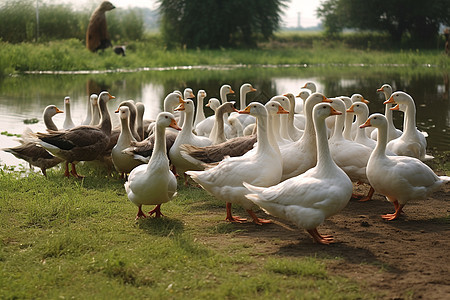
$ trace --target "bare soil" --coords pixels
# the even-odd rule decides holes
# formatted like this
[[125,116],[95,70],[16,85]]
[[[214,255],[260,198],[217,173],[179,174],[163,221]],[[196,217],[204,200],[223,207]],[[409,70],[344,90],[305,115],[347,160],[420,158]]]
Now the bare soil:
[[[397,220],[385,221],[379,216],[394,212],[394,206],[382,196],[376,193],[371,201],[360,202],[352,198],[343,211],[327,220],[317,230],[322,234],[332,234],[336,242],[327,246],[314,243],[308,233],[284,220],[273,218],[274,223],[261,226],[251,223],[235,224],[238,233],[233,235],[233,240],[253,244],[255,254],[278,255],[284,257],[314,257],[327,259],[327,268],[329,273],[346,277],[357,282],[370,295],[376,294],[381,299],[450,299],[450,183],[426,200],[409,202],[403,209],[404,213]],[[213,247],[223,247],[224,238],[210,237],[203,241]],[[356,187],[359,192],[367,192],[367,186]],[[262,211],[257,216],[268,218]]]

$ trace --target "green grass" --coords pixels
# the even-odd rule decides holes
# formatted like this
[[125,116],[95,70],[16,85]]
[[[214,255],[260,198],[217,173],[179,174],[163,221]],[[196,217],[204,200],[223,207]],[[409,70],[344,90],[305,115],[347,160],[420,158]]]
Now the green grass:
[[24,298],[45,299],[65,298],[94,299],[144,298],[153,299],[241,299],[245,298],[280,299],[356,299],[369,297],[356,283],[344,278],[328,273],[326,269],[326,260],[312,257],[282,257],[275,254],[258,253],[251,243],[234,243],[235,238],[242,233],[237,227],[224,221],[224,204],[197,188],[180,186],[176,199],[162,206],[162,212],[167,216],[160,219],[149,218],[137,221],[133,220],[138,209],[127,199],[121,180],[108,174],[104,169],[84,164],[79,169],[87,178],[80,180],[62,178],[62,170],[55,169],[49,170],[47,179],[38,173],[25,174],[21,168],[0,169],[0,299],[20,299]]
[[85,47],[82,41],[75,39],[54,41],[45,43],[30,43],[12,44],[0,41],[0,57],[4,58],[0,61],[0,76],[29,71],[59,71],[132,69],[146,67],[247,64],[247,65],[282,64],[301,64],[330,66],[363,64],[368,65],[397,65],[420,66],[429,65],[445,68],[449,67],[448,57],[444,55],[442,50],[371,50],[369,46],[353,47],[355,41],[350,44],[340,41],[332,41],[325,39],[320,35],[302,35],[297,39],[291,34],[287,38],[281,34],[268,43],[262,44],[259,49],[253,49],[187,50],[182,48],[167,50],[164,46],[158,33],[148,36],[145,40],[128,43],[126,57],[117,56],[111,49],[98,53],[91,53]]

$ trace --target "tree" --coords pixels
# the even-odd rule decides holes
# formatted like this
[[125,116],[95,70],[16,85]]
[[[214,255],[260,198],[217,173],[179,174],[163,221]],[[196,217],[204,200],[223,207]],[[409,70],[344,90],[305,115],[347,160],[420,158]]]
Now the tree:
[[325,0],[317,10],[318,16],[322,18],[327,33],[332,34],[338,33],[344,28],[351,28],[365,30],[371,30],[384,31],[388,32],[394,41],[401,41],[408,38],[412,41],[420,42],[424,47],[428,45],[435,46],[433,42],[438,35],[440,24],[450,25],[450,6],[448,0],[430,0],[425,2],[420,0],[369,0],[365,1],[353,0]]
[[168,46],[182,45],[191,48],[213,48],[243,46],[248,47],[254,47],[259,36],[268,39],[278,27],[281,19],[281,11],[285,4],[286,0],[267,0],[263,1],[253,0],[231,0],[227,1],[217,0],[160,0],[161,32]]

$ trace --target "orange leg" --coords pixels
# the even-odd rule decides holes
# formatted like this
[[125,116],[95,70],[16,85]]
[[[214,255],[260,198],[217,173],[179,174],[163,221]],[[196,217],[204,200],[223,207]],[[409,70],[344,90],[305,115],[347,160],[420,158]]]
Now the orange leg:
[[372,199],[372,197],[375,191],[371,185],[370,188],[370,189],[367,195],[359,200],[359,202],[364,202]]
[[147,217],[142,210],[142,205],[139,205],[138,208],[138,212],[135,219],[137,220],[141,218],[145,218]]
[[71,163],[72,168],[71,173],[75,178],[84,178],[85,176],[78,174],[76,170],[75,165],[74,163]]
[[154,214],[155,214],[155,218],[160,218],[158,217],[164,216],[161,212],[160,210],[161,204],[157,205],[156,206],[153,210],[152,209],[149,213],[149,216],[153,215]]
[[383,215],[381,217],[386,220],[393,220],[397,219],[402,212],[402,208],[404,207],[404,204],[399,204],[397,200],[396,199],[393,203],[395,208],[395,212],[393,214],[389,214]]
[[253,218],[253,222],[258,225],[260,225],[272,223],[272,220],[258,218],[254,212],[252,211],[254,210],[247,210],[248,214]]
[[315,241],[320,244],[328,244],[333,243],[334,240],[332,236],[330,235],[320,235],[316,228],[314,229],[307,230],[308,233],[313,237],[314,241]]
[[226,209],[227,215],[225,220],[230,221],[228,222],[233,222],[242,223],[247,221],[247,219],[238,217],[239,216],[232,216],[231,208],[232,204],[228,202],[226,204]]
[[66,160],[65,165],[65,169],[64,176],[68,178],[70,177],[69,167],[68,163],[69,164]]

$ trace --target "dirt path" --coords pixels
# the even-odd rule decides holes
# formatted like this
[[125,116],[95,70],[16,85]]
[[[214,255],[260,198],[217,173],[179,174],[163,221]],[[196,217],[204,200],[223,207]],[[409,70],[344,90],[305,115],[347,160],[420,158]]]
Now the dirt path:
[[[394,206],[377,193],[372,200],[362,203],[352,199],[342,212],[325,221],[318,229],[320,233],[334,235],[336,243],[329,245],[316,245],[306,232],[283,220],[274,219],[274,224],[265,225],[263,230],[258,226],[251,223],[235,224],[244,230],[235,235],[234,239],[253,239],[255,252],[291,257],[310,256],[322,258],[333,258],[337,257],[343,259],[331,259],[328,265],[328,272],[356,280],[363,287],[382,295],[382,299],[450,299],[450,221],[449,217],[450,207],[450,185],[448,184],[425,201],[414,201],[407,204],[404,209],[405,214],[397,220],[391,221],[382,220],[380,215],[394,212]],[[220,241],[211,240],[206,242],[212,244],[220,243]],[[266,217],[260,212],[260,217]]]

